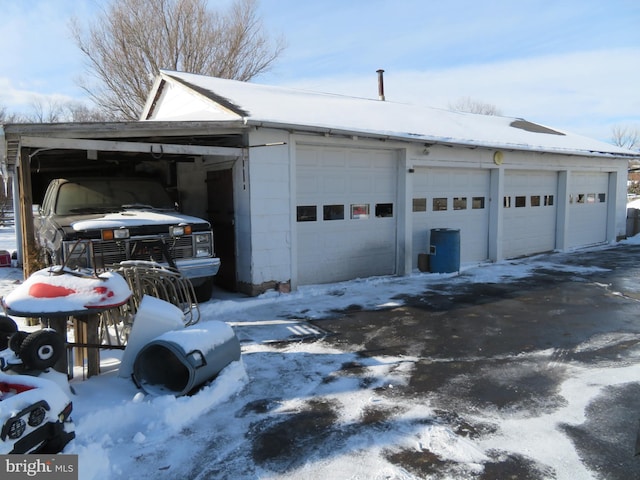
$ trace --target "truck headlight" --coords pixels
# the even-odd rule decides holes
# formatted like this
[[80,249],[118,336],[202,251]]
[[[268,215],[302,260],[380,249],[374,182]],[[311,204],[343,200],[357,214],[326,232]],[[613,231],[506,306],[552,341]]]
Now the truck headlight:
[[176,226],[172,226],[169,228],[169,232],[172,237],[178,237],[186,235],[190,235],[192,232],[191,225],[181,224]]
[[208,256],[212,254],[211,243],[211,237],[209,233],[194,234],[195,245],[195,249],[196,257],[201,257]]
[[121,240],[129,238],[130,234],[129,229],[122,227],[123,228],[103,230],[101,232],[102,240]]

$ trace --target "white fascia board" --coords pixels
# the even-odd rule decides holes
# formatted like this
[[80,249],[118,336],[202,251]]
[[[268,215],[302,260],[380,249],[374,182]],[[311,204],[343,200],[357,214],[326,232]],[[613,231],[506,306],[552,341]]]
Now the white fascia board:
[[243,150],[242,148],[231,147],[209,146],[175,144],[96,140],[65,138],[42,137],[30,136],[22,136],[20,142],[22,147],[71,149],[82,150],[115,151],[159,154],[163,153],[170,154],[178,154],[203,156],[207,155],[240,156]]

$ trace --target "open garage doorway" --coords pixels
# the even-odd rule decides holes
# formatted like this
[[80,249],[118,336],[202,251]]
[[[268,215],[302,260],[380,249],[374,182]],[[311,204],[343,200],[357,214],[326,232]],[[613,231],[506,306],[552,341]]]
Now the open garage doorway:
[[215,278],[215,283],[222,288],[231,291],[237,291],[235,243],[235,217],[232,168],[223,170],[209,171],[206,178],[208,203],[207,208],[208,219],[212,226],[215,242],[215,253],[220,258],[221,264],[219,271]]

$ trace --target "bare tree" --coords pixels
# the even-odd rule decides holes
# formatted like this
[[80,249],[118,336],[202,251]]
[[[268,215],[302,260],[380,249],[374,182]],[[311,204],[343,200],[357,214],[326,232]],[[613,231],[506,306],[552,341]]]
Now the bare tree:
[[89,107],[83,103],[74,101],[63,104],[64,114],[64,121],[75,122],[101,122],[117,120],[117,117],[108,113],[101,109]]
[[31,113],[26,115],[26,121],[33,123],[54,123],[63,121],[62,116],[63,118],[64,109],[63,105],[60,101],[49,98],[44,99],[39,97],[31,101]]
[[6,107],[0,104],[0,124],[13,123],[18,123],[23,120],[20,116],[14,113],[10,113]]
[[113,0],[109,7],[101,13],[96,22],[85,33],[77,21],[72,21],[72,33],[88,64],[88,69],[97,82],[90,84],[85,81],[81,85],[97,105],[111,113],[125,119],[138,119],[154,79],[160,68],[247,81],[270,68],[285,47],[283,38],[272,40],[265,32],[257,11],[257,0],[234,0],[227,11],[221,13],[207,9],[207,0]]
[[470,97],[462,97],[454,103],[449,105],[450,110],[486,115],[492,115],[497,116],[501,115],[501,111],[494,105],[473,99]]
[[640,149],[640,129],[636,127],[624,126],[618,125],[613,127],[611,141],[614,145],[632,150],[636,150]]

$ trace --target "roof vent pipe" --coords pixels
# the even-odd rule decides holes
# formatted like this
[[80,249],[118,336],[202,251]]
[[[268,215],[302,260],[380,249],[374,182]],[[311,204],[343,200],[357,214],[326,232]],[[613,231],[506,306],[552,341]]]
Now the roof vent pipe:
[[384,82],[383,75],[384,71],[383,69],[379,69],[377,70],[378,76],[378,94],[379,100],[383,101],[385,100],[384,89]]

